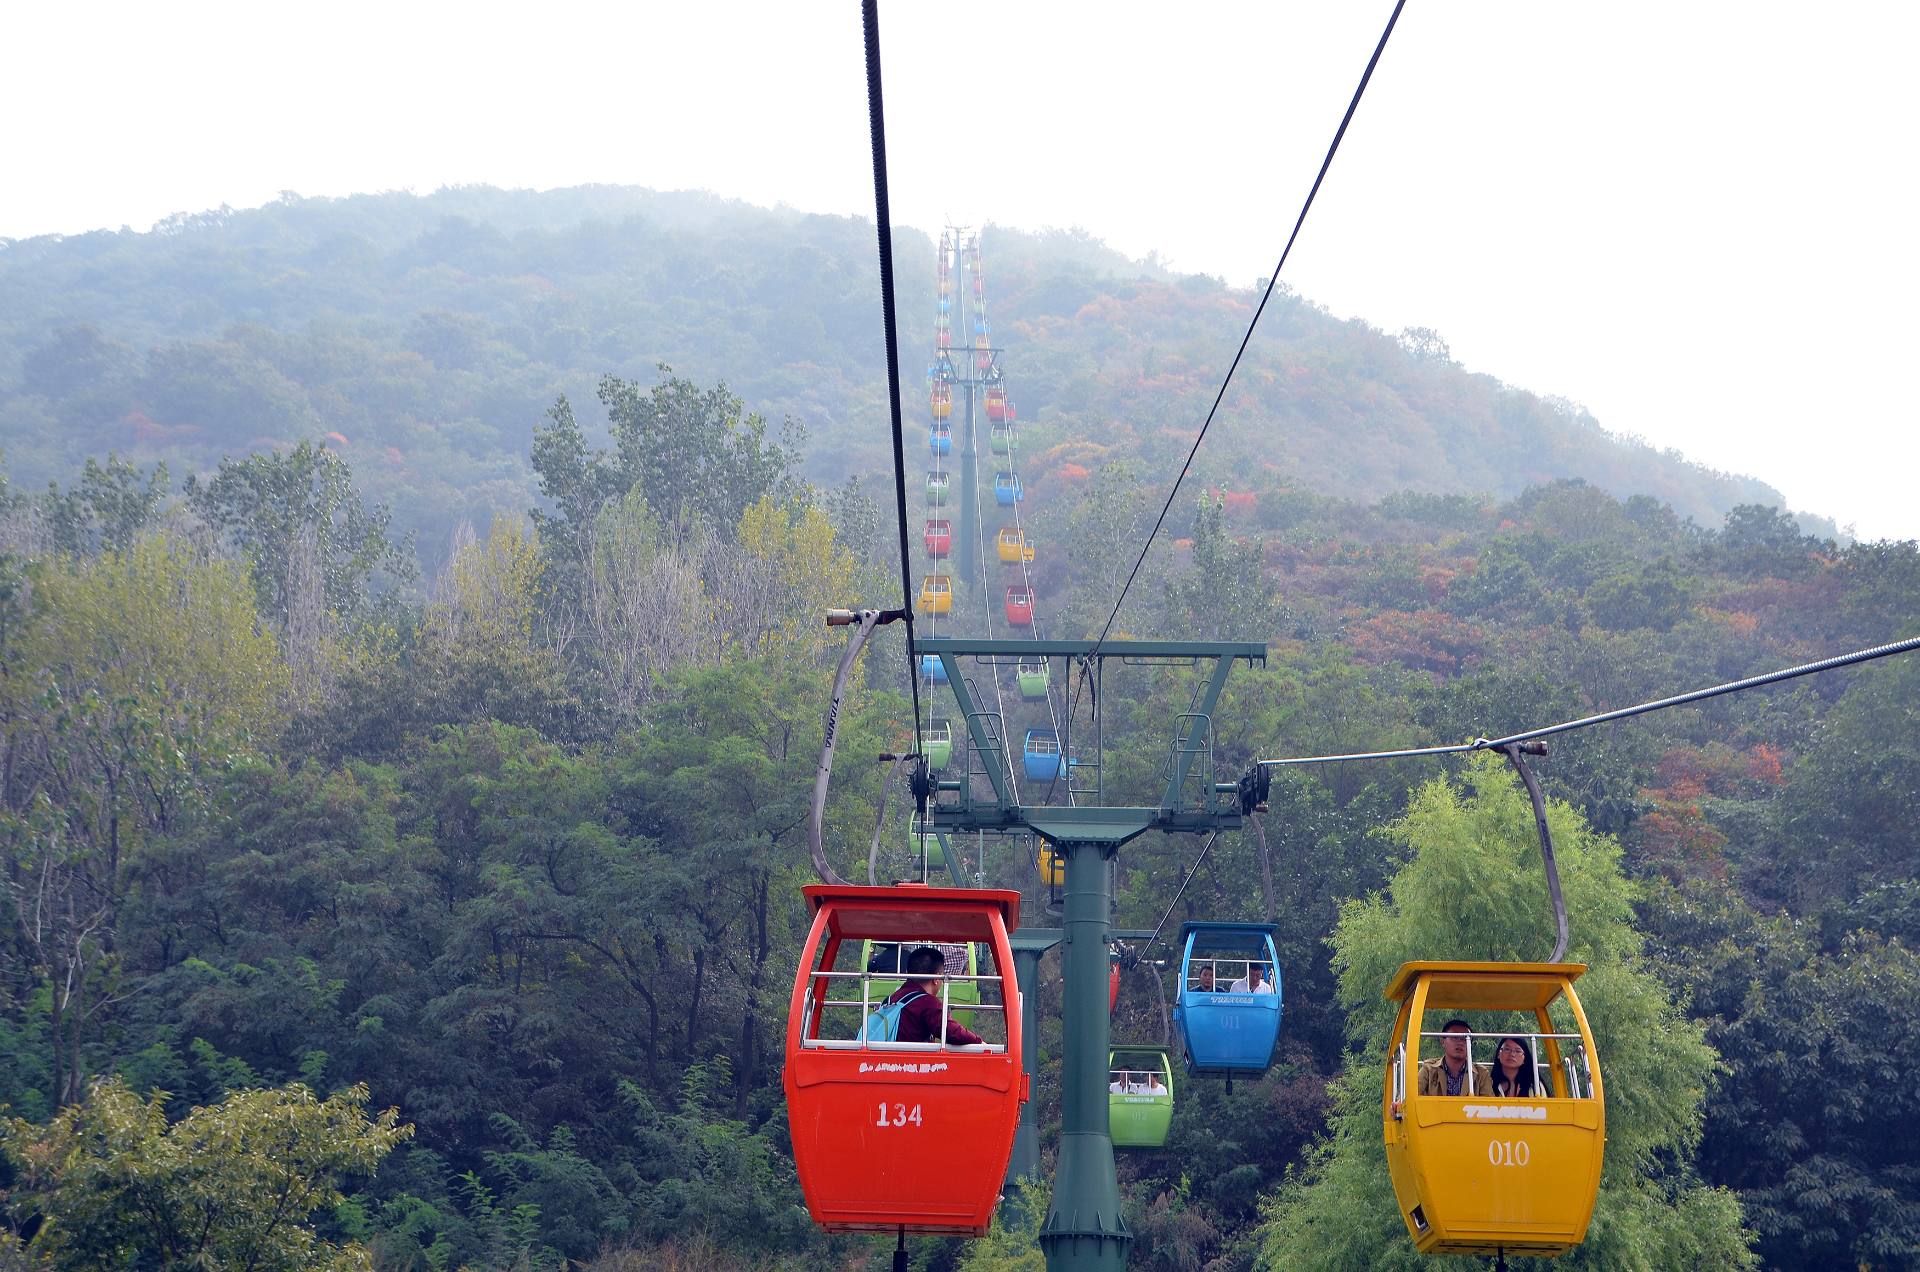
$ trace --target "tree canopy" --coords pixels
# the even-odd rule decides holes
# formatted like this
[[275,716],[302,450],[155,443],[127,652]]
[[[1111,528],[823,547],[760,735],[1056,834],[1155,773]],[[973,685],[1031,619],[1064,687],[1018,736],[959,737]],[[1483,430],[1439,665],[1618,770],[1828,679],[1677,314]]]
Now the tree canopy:
[[[1407,1239],[1391,1191],[1379,1129],[1379,1058],[1387,1053],[1394,1009],[1380,994],[1399,964],[1421,958],[1540,961],[1552,944],[1551,921],[1529,803],[1498,759],[1481,755],[1463,772],[1460,786],[1438,780],[1417,789],[1405,815],[1384,833],[1408,855],[1381,892],[1346,903],[1331,939],[1355,1060],[1337,1080],[1331,1136],[1271,1202],[1262,1261],[1273,1268],[1417,1267],[1423,1262]],[[1576,986],[1598,1043],[1608,1102],[1606,1155],[1594,1227],[1566,1265],[1613,1268],[1736,1267],[1753,1265],[1737,1202],[1729,1193],[1700,1185],[1687,1167],[1699,1141],[1702,1109],[1717,1059],[1699,1024],[1689,1021],[1644,960],[1642,939],[1633,924],[1636,890],[1620,870],[1618,845],[1588,829],[1572,809],[1555,802],[1548,813],[1572,926],[1568,959],[1590,965]]]

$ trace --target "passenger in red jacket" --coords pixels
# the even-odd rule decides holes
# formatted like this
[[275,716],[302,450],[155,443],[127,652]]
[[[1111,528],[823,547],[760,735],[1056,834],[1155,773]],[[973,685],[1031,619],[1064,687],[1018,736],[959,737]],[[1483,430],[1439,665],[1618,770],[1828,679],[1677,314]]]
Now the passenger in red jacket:
[[[908,953],[906,964],[908,978],[887,1002],[906,1002],[899,1016],[897,1041],[923,1043],[937,1040],[941,1034],[942,1015],[939,982],[945,971],[945,954],[932,946],[921,946]],[[946,1022],[945,1041],[953,1045],[981,1044],[984,1039],[949,1017]]]

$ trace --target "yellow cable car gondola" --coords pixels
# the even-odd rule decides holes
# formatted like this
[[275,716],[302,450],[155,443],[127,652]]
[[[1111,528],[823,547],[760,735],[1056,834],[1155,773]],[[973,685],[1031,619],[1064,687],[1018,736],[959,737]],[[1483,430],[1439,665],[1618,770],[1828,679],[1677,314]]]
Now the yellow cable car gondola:
[[922,612],[932,614],[950,614],[952,602],[952,589],[950,576],[941,574],[925,575],[919,599],[919,607]]
[[1035,548],[1026,538],[1022,529],[1014,528],[1003,528],[997,534],[996,543],[998,559],[1004,563],[1032,563],[1035,558]]
[[[1420,1253],[1541,1257],[1566,1253],[1583,1240],[1594,1211],[1604,1151],[1605,1115],[1598,1051],[1572,982],[1587,969],[1582,964],[1424,961],[1403,964],[1385,994],[1400,1005],[1388,1052],[1382,1105],[1386,1155],[1400,1213]],[[1422,1049],[1431,1054],[1429,1092],[1421,1094]],[[1466,1053],[1451,1065],[1446,1050],[1464,1036]]]

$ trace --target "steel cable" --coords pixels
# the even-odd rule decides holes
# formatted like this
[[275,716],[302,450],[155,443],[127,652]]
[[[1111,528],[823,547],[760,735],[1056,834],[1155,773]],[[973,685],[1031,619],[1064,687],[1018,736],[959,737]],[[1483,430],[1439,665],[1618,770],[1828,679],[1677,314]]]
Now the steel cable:
[[1255,760],[1256,767],[1273,767],[1447,755],[1502,749],[1572,731],[1781,682],[1920,649],[1919,636],[1686,693],[1554,724],[1494,739],[1478,738],[1468,743],[1384,751]]
[[1260,319],[1276,288],[1280,275],[1404,6],[1405,0],[1398,0],[1392,12],[1338,127],[1282,252],[1213,402],[1160,512],[1122,588],[1108,619],[1094,645],[1095,651],[1109,632],[1127,595],[1212,423]]
[[915,751],[924,755],[918,665],[914,636],[914,594],[909,539],[901,399],[888,177],[887,170],[877,0],[863,0],[862,8],[878,243],[898,523],[898,543],[901,567],[908,667],[914,717]]

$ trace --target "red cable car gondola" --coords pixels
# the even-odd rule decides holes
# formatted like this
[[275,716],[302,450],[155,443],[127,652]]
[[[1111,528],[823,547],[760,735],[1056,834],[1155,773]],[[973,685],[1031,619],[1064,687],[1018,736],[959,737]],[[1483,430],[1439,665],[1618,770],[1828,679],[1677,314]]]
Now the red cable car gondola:
[[1013,626],[1031,626],[1033,622],[1034,597],[1032,589],[1025,585],[1015,585],[1007,589],[1005,597],[1005,613],[1007,622]]
[[946,558],[950,553],[952,537],[951,521],[944,519],[930,519],[925,522],[924,541],[929,556],[935,558]]
[[[827,1231],[894,1231],[980,1236],[988,1230],[1009,1160],[1020,1104],[1029,1097],[1022,1061],[1021,1016],[1007,932],[1018,926],[1020,895],[1006,890],[909,886],[808,885],[803,890],[814,916],[791,998],[783,1080],[798,1178],[811,1215]],[[973,1045],[865,1040],[865,1022],[876,1000],[872,982],[899,972],[869,974],[859,963],[863,942],[975,943],[985,946],[978,1005],[959,1004],[949,997],[953,976],[940,983],[944,1011],[982,1013],[976,1021],[991,1039],[995,1016],[1002,1022],[1004,1042]]]

